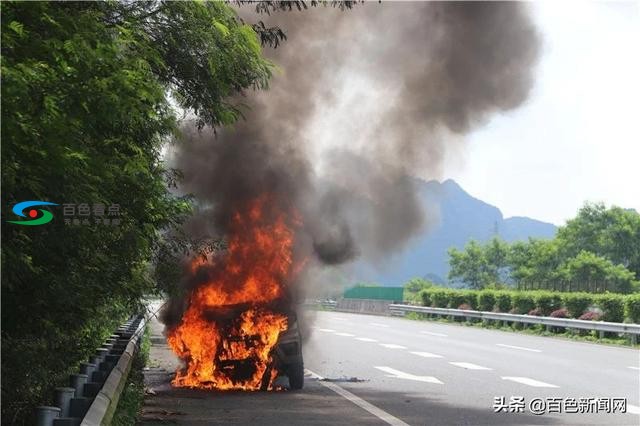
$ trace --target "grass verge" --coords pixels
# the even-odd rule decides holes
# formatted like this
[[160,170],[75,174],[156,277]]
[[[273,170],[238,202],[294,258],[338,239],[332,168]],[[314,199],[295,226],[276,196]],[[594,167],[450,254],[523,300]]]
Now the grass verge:
[[119,401],[111,423],[114,426],[130,426],[135,424],[144,400],[144,380],[143,369],[146,365],[149,357],[150,341],[150,333],[149,328],[145,325],[145,331],[143,335],[140,348],[135,357],[126,383]]

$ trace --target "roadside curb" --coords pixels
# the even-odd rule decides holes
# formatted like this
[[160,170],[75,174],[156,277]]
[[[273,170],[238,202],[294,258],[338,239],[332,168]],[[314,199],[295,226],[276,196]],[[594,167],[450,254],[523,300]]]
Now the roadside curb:
[[102,388],[95,398],[89,409],[81,422],[81,426],[97,426],[110,424],[114,414],[131,369],[134,357],[139,348],[141,339],[141,335],[146,323],[145,318],[142,318],[127,345],[118,362],[107,378]]

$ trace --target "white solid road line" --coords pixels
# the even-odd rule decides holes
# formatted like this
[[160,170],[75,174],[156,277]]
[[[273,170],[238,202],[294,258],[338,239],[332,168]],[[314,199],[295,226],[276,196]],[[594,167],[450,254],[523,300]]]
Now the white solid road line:
[[388,328],[389,326],[389,325],[378,323],[372,322],[368,324],[373,325],[375,326]]
[[533,352],[542,352],[541,350],[537,349],[528,348],[524,347],[516,346],[504,344],[495,344],[498,346],[512,349],[516,349],[521,350]]
[[442,355],[439,355],[427,352],[409,352],[412,354],[423,357],[428,358],[442,358]]
[[463,368],[471,370],[491,370],[493,369],[489,368],[470,363],[464,362],[449,362],[449,364]]
[[381,343],[378,345],[391,349],[408,349],[404,346],[403,346],[395,344],[389,344]]
[[448,337],[448,335],[442,333],[432,332],[424,331],[420,331],[421,334],[425,334],[434,336],[443,337]]
[[354,337],[355,335],[353,334],[341,332],[338,332],[334,333],[335,335],[347,337]]
[[377,340],[375,339],[364,337],[356,337],[356,341],[357,340],[365,342],[377,342]]
[[558,386],[551,384],[535,380],[530,378],[524,377],[517,377],[509,376],[500,378],[504,380],[508,380],[523,384],[534,387],[558,388]]
[[315,373],[307,369],[306,371],[313,377],[319,379],[319,383],[329,389],[356,405],[365,410],[386,423],[393,426],[409,426],[408,424],[357,396],[341,387],[335,383],[329,382],[321,381],[322,377]]
[[424,382],[429,383],[440,384],[444,383],[432,376],[419,376],[397,370],[389,367],[383,366],[375,366],[375,368],[389,374],[386,376],[389,377],[403,379]]
[[627,413],[640,415],[640,407],[634,405],[628,404],[627,405]]

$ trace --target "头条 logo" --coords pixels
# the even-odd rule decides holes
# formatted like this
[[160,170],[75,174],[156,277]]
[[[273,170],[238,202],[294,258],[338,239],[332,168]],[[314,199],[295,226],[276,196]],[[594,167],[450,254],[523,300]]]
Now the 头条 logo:
[[58,205],[58,204],[49,202],[39,201],[24,201],[14,205],[12,209],[13,213],[19,216],[31,218],[27,220],[7,221],[7,222],[20,225],[29,225],[29,226],[46,224],[53,219],[53,214],[46,210],[32,208],[37,206]]

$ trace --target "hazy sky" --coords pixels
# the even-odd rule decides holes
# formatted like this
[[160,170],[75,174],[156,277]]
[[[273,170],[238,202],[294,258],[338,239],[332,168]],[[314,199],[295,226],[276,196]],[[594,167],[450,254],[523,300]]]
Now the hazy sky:
[[467,137],[466,149],[450,154],[444,174],[455,179],[474,196],[499,207],[505,216],[527,216],[559,224],[572,217],[585,200],[599,201],[640,210],[640,138],[637,131],[640,120],[640,2],[613,3],[601,2],[539,2],[531,5],[543,40],[543,53],[536,72],[536,85],[527,103],[516,111],[494,118],[488,126]]

